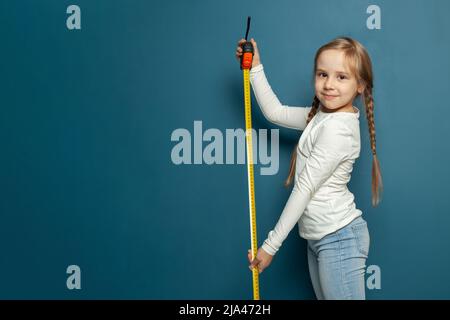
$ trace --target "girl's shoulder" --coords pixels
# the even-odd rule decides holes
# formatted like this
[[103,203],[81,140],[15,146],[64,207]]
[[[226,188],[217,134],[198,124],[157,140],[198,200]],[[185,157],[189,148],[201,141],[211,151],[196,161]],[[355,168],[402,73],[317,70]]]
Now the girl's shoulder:
[[[327,114],[321,113],[321,117],[319,116],[317,125],[324,131],[330,131],[333,129],[341,131],[346,132],[351,135],[359,134],[359,120],[358,118],[341,112],[337,114]],[[326,128],[331,130],[323,130]]]
[[348,119],[346,119],[346,117],[335,116],[334,114],[329,114],[319,113],[315,124],[318,128],[323,130],[327,128],[330,129],[334,129],[332,128],[339,129],[349,129],[350,125]]
[[359,126],[355,124],[353,120],[345,119],[347,117],[336,117],[329,115],[323,119],[319,119],[318,123],[316,123],[315,134],[311,137],[314,144],[319,143],[326,145],[331,148],[337,147],[346,149],[348,147],[358,146],[360,137],[359,136]]

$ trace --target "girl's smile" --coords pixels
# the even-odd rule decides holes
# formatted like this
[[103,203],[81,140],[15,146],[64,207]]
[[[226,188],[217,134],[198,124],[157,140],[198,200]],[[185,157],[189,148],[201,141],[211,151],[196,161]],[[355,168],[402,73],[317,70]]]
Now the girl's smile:
[[331,100],[337,97],[337,96],[328,95],[324,94],[324,98],[327,100]]

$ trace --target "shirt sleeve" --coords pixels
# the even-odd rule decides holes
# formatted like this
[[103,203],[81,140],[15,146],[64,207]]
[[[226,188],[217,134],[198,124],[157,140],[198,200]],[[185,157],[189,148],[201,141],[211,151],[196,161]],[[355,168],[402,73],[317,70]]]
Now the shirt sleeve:
[[269,254],[274,255],[279,249],[293,227],[297,224],[312,196],[320,187],[333,173],[340,163],[346,159],[350,154],[351,148],[351,130],[339,120],[331,118],[325,121],[317,133],[317,139],[313,146],[310,154],[301,172],[296,172],[295,177],[295,181],[293,189],[281,215],[273,230],[270,231],[267,238],[261,247]]
[[282,105],[273,91],[266,78],[262,64],[260,64],[250,70],[250,81],[254,94],[263,114],[268,121],[286,128],[302,130],[303,131],[306,127],[307,117],[312,107],[294,107]]

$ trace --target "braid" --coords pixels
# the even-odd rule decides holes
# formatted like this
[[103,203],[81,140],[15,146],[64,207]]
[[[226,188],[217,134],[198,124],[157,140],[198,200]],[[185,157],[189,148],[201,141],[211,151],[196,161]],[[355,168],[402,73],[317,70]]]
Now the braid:
[[315,95],[312,103],[312,107],[308,115],[307,122],[307,124],[311,121],[313,117],[316,113],[318,109],[320,102],[316,95]]
[[[289,172],[288,176],[284,184],[285,187],[288,187],[292,182],[294,175],[296,163],[297,153],[298,141],[292,152],[291,157]],[[315,95],[312,103],[312,107],[308,115],[308,117],[306,122],[307,126],[316,113],[318,109],[320,102],[316,95]]]
[[376,155],[376,142],[375,133],[374,114],[373,110],[374,106],[374,102],[373,97],[371,91],[373,90],[369,89],[367,90],[366,91],[365,97],[366,111],[366,115],[368,122],[368,126],[369,130],[371,147],[372,153],[374,155]]
[[368,122],[368,127],[370,136],[370,140],[371,148],[373,156],[372,171],[372,204],[375,208],[381,200],[383,190],[383,186],[380,167],[378,159],[376,153],[375,125],[374,118],[374,100],[372,94],[372,88],[366,87],[364,94],[364,100],[366,108],[366,114]]

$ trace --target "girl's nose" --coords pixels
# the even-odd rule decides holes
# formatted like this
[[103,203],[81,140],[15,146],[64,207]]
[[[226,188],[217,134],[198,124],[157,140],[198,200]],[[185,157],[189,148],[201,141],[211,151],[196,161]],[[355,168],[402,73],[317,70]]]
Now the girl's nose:
[[332,90],[334,89],[334,85],[333,81],[332,81],[328,79],[327,79],[324,84],[323,86],[325,88],[323,89]]
[[334,84],[333,83],[330,77],[328,77],[325,82],[324,84],[324,88],[329,89],[333,89]]

